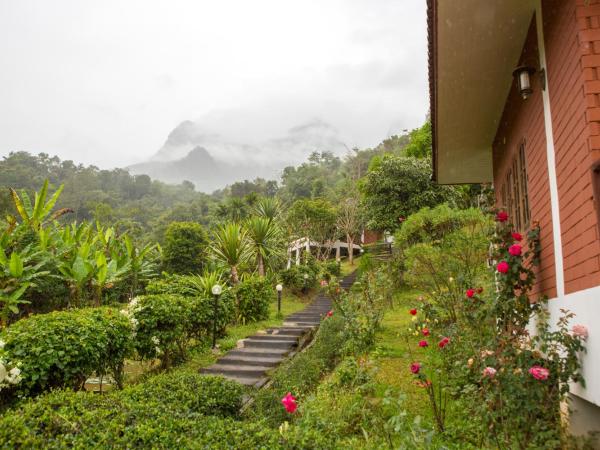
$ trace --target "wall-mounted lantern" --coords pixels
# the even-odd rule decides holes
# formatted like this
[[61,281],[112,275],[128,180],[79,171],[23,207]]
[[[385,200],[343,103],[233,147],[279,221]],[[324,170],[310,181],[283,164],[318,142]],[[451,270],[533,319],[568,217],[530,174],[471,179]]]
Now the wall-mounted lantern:
[[531,76],[536,72],[535,68],[528,66],[519,66],[513,71],[513,75],[516,79],[518,88],[521,95],[523,99],[527,99],[531,95],[533,91],[531,84]]

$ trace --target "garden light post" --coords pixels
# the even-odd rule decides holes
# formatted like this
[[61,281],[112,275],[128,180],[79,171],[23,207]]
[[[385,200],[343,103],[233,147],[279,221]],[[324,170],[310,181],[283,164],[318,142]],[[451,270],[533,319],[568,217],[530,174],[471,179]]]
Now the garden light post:
[[213,327],[213,337],[212,348],[215,349],[216,347],[217,325],[218,313],[218,298],[222,291],[222,287],[218,284],[214,284],[211,290],[214,297],[214,304]]
[[283,287],[281,283],[280,283],[276,285],[276,289],[278,297],[278,315],[281,315],[281,303],[282,293]]

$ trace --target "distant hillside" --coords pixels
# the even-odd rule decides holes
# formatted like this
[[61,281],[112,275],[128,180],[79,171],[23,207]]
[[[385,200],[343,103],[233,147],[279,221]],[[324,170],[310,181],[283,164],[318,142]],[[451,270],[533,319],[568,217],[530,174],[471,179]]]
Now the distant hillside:
[[132,174],[145,174],[165,182],[179,183],[185,180],[192,181],[198,190],[208,192],[221,188],[237,180],[261,177],[269,179],[279,178],[283,167],[298,164],[314,151],[327,151],[339,156],[344,155],[349,149],[339,136],[337,130],[323,121],[316,120],[290,129],[285,135],[267,140],[257,145],[251,145],[232,141],[223,136],[206,131],[200,124],[189,121],[185,121],[178,125],[169,135],[163,146],[147,161],[127,167]]

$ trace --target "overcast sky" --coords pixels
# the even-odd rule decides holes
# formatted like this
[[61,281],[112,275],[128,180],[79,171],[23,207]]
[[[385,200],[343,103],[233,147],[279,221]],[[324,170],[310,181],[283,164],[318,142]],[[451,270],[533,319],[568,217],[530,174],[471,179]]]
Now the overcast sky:
[[317,118],[334,125],[350,146],[373,146],[389,135],[421,125],[427,113],[426,21],[424,0],[135,0],[0,0],[0,156],[19,150],[50,153],[68,159],[109,168],[143,160],[159,149],[172,129],[183,120],[192,120],[231,134],[227,138],[252,141],[283,135],[289,127]]

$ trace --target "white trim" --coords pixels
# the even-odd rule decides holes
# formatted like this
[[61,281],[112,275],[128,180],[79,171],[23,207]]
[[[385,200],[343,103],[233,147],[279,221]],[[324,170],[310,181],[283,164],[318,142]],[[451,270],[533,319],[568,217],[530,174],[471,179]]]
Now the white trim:
[[[546,140],[547,144],[546,150],[549,180],[553,234],[557,297],[562,299],[565,294],[562,242],[559,201],[556,170],[554,141],[548,83],[546,80],[546,87],[542,92]],[[543,28],[543,21],[541,0],[536,0],[536,9],[535,7],[537,36],[539,53],[540,67],[546,69],[547,74],[547,65],[545,51],[545,46]]]
[[585,343],[586,353],[581,355],[582,367],[582,374],[586,383],[586,389],[579,384],[571,384],[571,393],[600,407],[600,328],[598,320],[600,316],[600,286],[591,288],[565,295],[561,298],[553,298],[548,301],[548,310],[550,314],[550,322],[551,328],[556,329],[556,322],[563,314],[560,309],[566,309],[576,314],[570,325],[583,324],[588,328],[589,336]]

